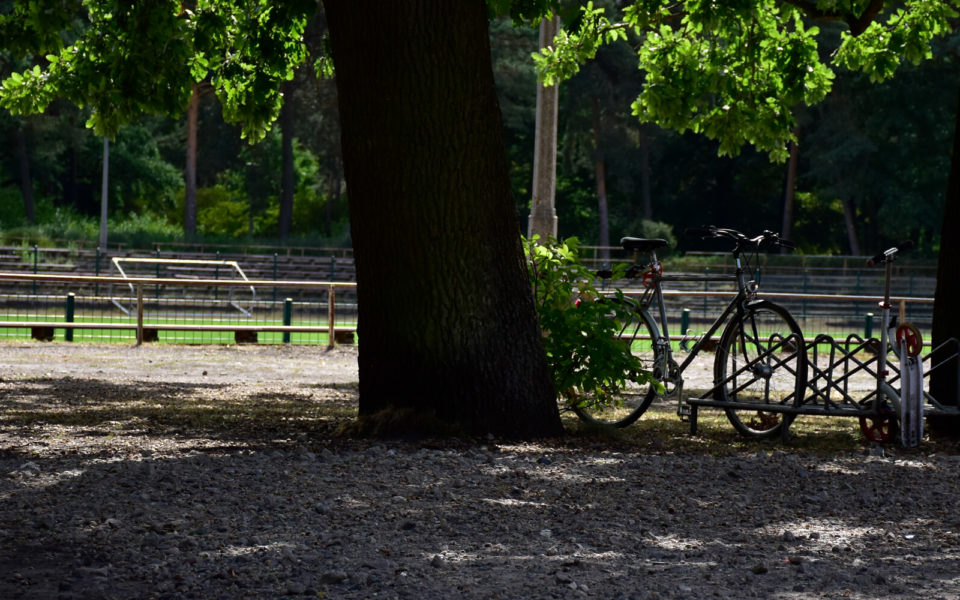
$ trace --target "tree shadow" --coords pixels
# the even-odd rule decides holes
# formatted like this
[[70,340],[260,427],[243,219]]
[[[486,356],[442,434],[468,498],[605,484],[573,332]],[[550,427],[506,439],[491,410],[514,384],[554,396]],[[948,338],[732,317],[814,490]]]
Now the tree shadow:
[[[428,449],[419,444],[370,442],[322,455],[306,449],[231,449],[230,453],[136,456],[118,460],[78,460],[63,456],[36,459],[38,466],[0,481],[0,596],[54,597],[67,591],[77,597],[271,597],[302,594],[358,599],[388,592],[403,597],[447,598],[710,597],[844,597],[850,590],[863,597],[907,597],[950,588],[960,562],[956,522],[942,521],[953,508],[954,463],[781,456],[698,456],[593,450],[548,444]],[[0,455],[0,466],[8,472],[12,461]]]
[[24,379],[5,379],[0,390],[0,431],[22,435],[35,435],[38,430],[59,430],[60,435],[117,436],[170,436],[218,439],[222,441],[252,442],[282,438],[329,437],[341,423],[356,415],[356,387],[339,384],[307,384],[286,386],[283,391],[271,391],[262,387],[219,383],[133,381],[121,382],[91,378],[48,377]]

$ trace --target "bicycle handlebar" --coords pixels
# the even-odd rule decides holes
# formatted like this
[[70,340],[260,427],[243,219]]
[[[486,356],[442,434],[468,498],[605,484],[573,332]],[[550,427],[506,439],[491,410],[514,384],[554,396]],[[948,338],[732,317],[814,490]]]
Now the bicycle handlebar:
[[894,257],[897,253],[911,250],[914,246],[913,240],[906,240],[900,244],[877,254],[871,258],[867,260],[867,266],[871,267],[886,263]]
[[738,231],[731,229],[723,228],[719,228],[715,226],[706,226],[697,228],[689,228],[685,231],[688,235],[692,235],[700,237],[704,239],[725,238],[734,240],[737,244],[738,248],[747,243],[752,243],[758,246],[768,242],[781,247],[789,249],[795,249],[795,244],[790,241],[780,238],[779,234],[769,230],[764,230],[760,235],[750,238]]

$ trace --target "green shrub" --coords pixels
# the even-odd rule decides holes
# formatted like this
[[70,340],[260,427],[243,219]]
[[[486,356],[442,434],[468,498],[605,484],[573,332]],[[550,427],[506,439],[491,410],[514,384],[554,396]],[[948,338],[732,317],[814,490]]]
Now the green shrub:
[[[613,401],[629,380],[643,382],[651,380],[651,376],[639,359],[630,352],[629,346],[616,338],[619,331],[618,322],[628,318],[628,304],[597,301],[602,296],[593,283],[594,275],[579,260],[579,240],[573,237],[561,242],[551,238],[541,245],[538,235],[531,240],[523,240],[547,357],[556,392],[571,406],[586,401],[585,394],[601,403]],[[614,268],[613,278],[623,277],[626,265],[619,265]],[[612,295],[622,302],[624,296],[617,290]]]

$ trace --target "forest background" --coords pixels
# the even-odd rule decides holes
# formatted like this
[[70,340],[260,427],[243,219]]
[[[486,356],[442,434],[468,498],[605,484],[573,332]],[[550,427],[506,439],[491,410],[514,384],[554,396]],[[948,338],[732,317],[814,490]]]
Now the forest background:
[[[796,107],[798,144],[787,164],[772,163],[767,154],[747,148],[737,157],[718,157],[716,142],[691,133],[681,134],[638,122],[629,109],[642,84],[634,51],[625,43],[605,46],[576,76],[560,85],[556,200],[560,238],[575,235],[587,243],[599,243],[598,196],[607,197],[611,241],[625,235],[672,236],[672,232],[709,223],[751,231],[765,228],[788,231],[804,254],[869,254],[908,237],[918,241],[922,255],[936,255],[948,173],[960,66],[960,33],[934,41],[934,58],[916,65],[904,64],[897,77],[875,84],[866,75],[838,70],[832,93],[814,108]],[[258,243],[284,240],[290,244],[347,247],[350,242],[335,83],[305,65],[284,88],[284,113],[262,141],[250,146],[238,127],[224,123],[216,97],[199,90],[196,236],[183,234],[188,119],[145,116],[121,129],[110,145],[109,188],[110,242],[145,248],[152,242],[187,239]],[[21,117],[0,110],[0,236],[6,241],[82,240],[93,244],[98,237],[103,141],[84,125],[90,115],[66,101],[55,101],[44,114]],[[490,40],[521,232],[525,231],[531,194],[537,76],[531,54],[537,51],[537,31],[504,18],[491,21]],[[311,54],[321,56],[325,24],[321,13],[309,25],[307,39]],[[294,199],[288,230],[280,231],[281,200],[285,174]],[[30,65],[0,47],[0,78]],[[820,50],[829,53],[841,30],[839,25]],[[784,222],[785,202],[792,197],[792,217]],[[683,239],[683,249],[697,249],[699,241]],[[285,156],[283,138],[290,138],[292,151]]]

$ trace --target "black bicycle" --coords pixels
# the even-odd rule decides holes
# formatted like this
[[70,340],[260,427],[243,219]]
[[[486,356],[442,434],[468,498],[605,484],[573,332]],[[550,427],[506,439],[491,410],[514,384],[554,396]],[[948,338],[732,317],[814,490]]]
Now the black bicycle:
[[[604,296],[600,301],[614,303],[628,302],[628,310],[613,310],[612,315],[630,315],[620,320],[619,337],[629,343],[632,351],[652,373],[659,386],[649,382],[639,385],[631,383],[612,401],[583,398],[573,409],[583,421],[613,427],[625,427],[635,422],[658,395],[677,394],[679,415],[690,414],[683,397],[683,372],[701,351],[716,346],[713,387],[701,396],[725,403],[724,410],[732,425],[745,436],[765,437],[776,435],[793,420],[793,415],[768,409],[773,405],[790,405],[803,398],[806,383],[807,363],[803,335],[795,320],[785,308],[758,296],[758,284],[750,279],[741,259],[744,255],[756,257],[764,248],[793,248],[792,244],[769,230],[751,238],[736,230],[710,226],[686,231],[701,238],[729,240],[733,243],[732,253],[736,266],[734,276],[719,277],[736,282],[737,291],[723,311],[678,364],[674,357],[674,345],[681,342],[671,338],[661,283],[665,281],[702,281],[716,278],[704,276],[665,275],[655,252],[668,244],[663,239],[622,238],[621,243],[626,250],[651,257],[647,265],[635,264],[627,272],[627,277],[641,280],[644,290],[640,298]],[[718,342],[712,336],[722,329]]]

